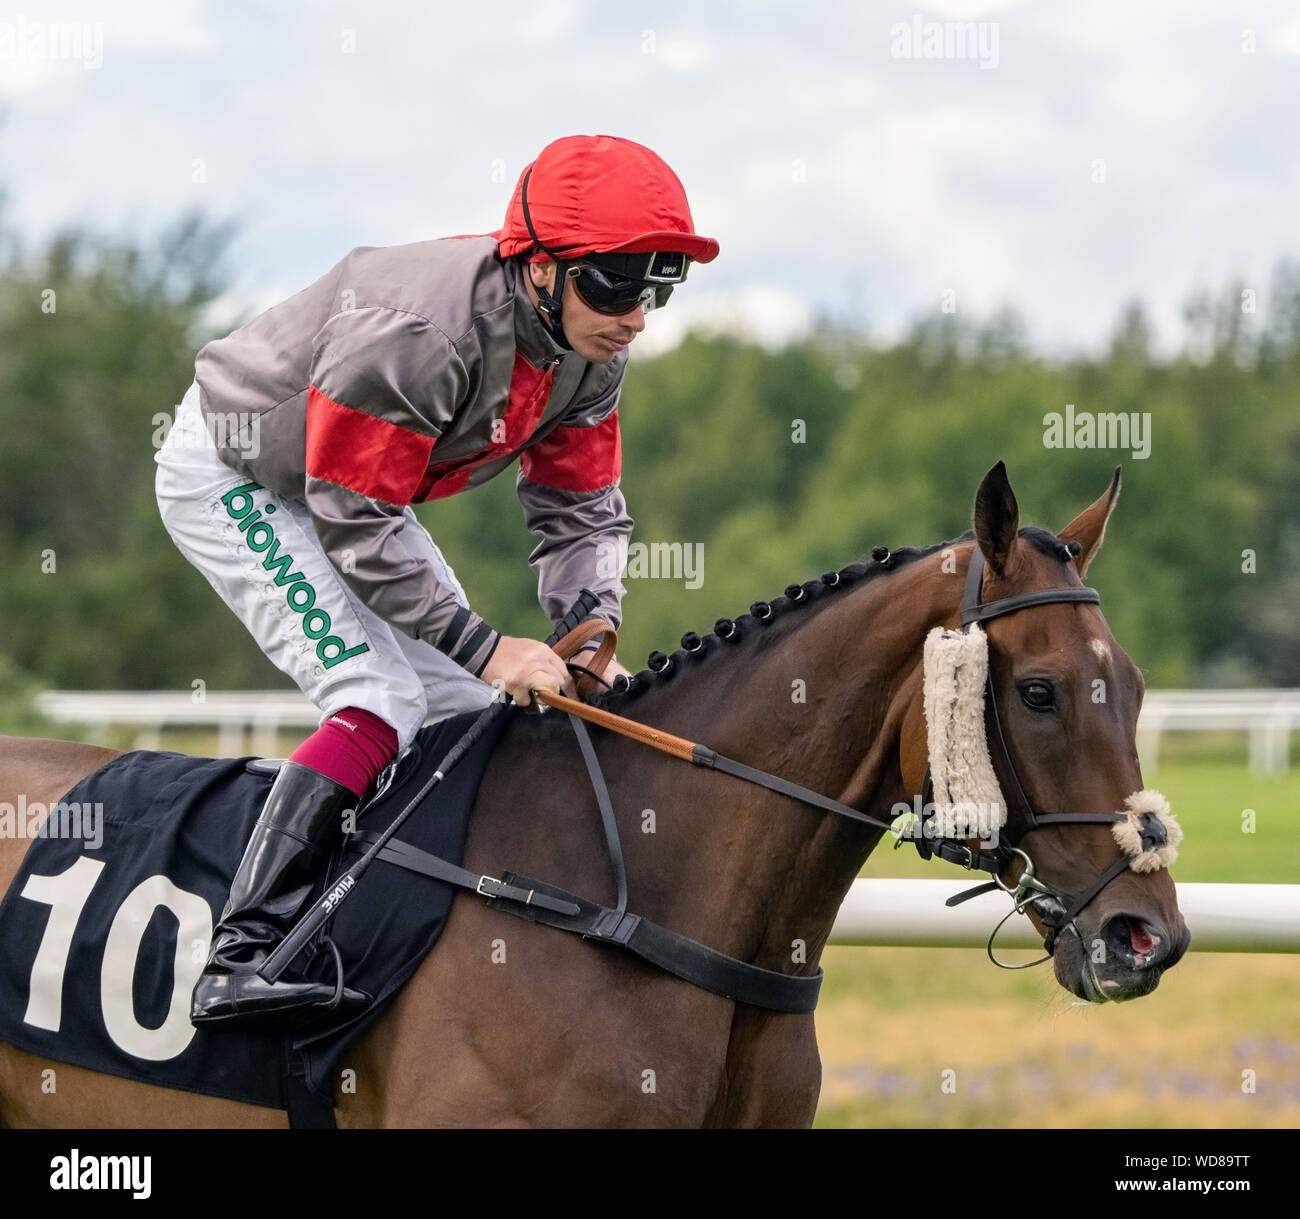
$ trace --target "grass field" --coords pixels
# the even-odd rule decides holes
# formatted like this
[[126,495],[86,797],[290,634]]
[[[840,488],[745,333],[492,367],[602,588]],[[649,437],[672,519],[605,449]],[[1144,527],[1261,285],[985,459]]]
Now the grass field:
[[[824,1127],[1300,1127],[1300,956],[1189,953],[1153,994],[1128,1005],[1081,1006],[1056,984],[1048,965],[1018,974],[995,969],[981,950],[842,948],[827,949],[823,962],[827,977],[816,1019],[825,1075],[816,1125]],[[1145,775],[1146,784],[1165,792],[1186,836],[1173,872],[1176,881],[1300,883],[1300,775],[1252,776],[1232,744],[1212,743],[1208,748],[1167,750],[1160,769]],[[914,850],[882,850],[869,861],[863,876],[959,877],[960,870],[918,860]],[[1242,833],[1243,811],[1254,810],[1254,833]]]

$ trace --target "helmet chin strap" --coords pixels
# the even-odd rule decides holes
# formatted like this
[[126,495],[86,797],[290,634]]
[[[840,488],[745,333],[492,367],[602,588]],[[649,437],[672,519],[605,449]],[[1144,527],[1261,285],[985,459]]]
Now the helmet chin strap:
[[[572,346],[565,335],[562,322],[560,298],[552,294],[551,290],[544,285],[532,284],[538,298],[537,309],[552,339],[565,350],[572,350]],[[559,287],[562,296],[565,265],[559,254],[545,246],[538,237],[532,223],[527,200],[527,187],[531,174],[530,170],[525,176],[521,188],[521,202],[525,222],[531,237],[539,249],[552,258],[555,268],[555,282]],[[525,262],[525,273],[531,275]]]
[[[537,309],[548,332],[554,341],[566,350],[573,350],[564,332],[561,314],[561,301],[544,285],[538,285],[534,283],[533,287],[538,297]],[[556,260],[556,280],[561,286],[562,291],[564,264]]]

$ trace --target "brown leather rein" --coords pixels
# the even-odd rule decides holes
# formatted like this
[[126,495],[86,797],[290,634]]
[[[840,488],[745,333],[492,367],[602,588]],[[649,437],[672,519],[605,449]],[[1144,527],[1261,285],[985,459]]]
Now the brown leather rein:
[[[890,824],[815,791],[722,755],[708,747],[557,693],[533,690],[532,697],[542,706],[556,709],[698,766],[715,769],[831,812],[887,830],[892,828]],[[589,666],[571,665],[581,673],[580,682],[590,679],[590,687],[604,680],[600,677],[617,647],[617,631],[609,623],[599,619],[588,619],[553,646],[556,653],[567,661],[594,637],[604,636]]]

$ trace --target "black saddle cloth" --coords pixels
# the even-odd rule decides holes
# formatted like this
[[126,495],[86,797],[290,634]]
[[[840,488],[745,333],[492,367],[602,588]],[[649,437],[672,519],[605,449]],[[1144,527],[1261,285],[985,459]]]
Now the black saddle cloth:
[[[302,1109],[304,1095],[318,1106],[332,1100],[339,1056],[373,1023],[438,940],[457,889],[378,859],[325,929],[340,949],[347,984],[375,997],[370,1007],[345,1019],[335,1015],[295,1030],[195,1029],[188,1019],[190,991],[204,959],[205,916],[214,926],[274,776],[251,759],[199,759],[169,752],[137,751],[120,756],[70,789],[62,803],[85,810],[102,809],[102,843],[94,844],[93,815],[82,815],[80,837],[37,837],[0,908],[0,1040],[35,1054],[126,1078],[275,1108]],[[511,714],[504,714],[403,825],[399,839],[455,863],[461,862],[470,813],[486,763]],[[358,832],[378,833],[396,817],[478,715],[470,713],[422,729],[388,791],[360,815]],[[294,971],[333,982],[332,953],[318,950],[304,966],[304,953]],[[341,868],[342,852],[335,853],[320,888]]]

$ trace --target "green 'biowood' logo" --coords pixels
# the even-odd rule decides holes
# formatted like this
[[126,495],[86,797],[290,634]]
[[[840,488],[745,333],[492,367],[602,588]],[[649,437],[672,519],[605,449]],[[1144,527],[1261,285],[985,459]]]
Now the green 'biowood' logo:
[[294,560],[288,552],[281,553],[274,529],[263,517],[277,511],[274,503],[255,510],[252,492],[263,489],[259,483],[249,482],[227,492],[222,499],[228,515],[240,523],[238,527],[251,550],[265,554],[261,565],[272,574],[276,585],[285,587],[286,600],[290,608],[301,615],[303,631],[309,639],[316,641],[316,654],[327,669],[349,658],[370,651],[367,643],[348,648],[341,637],[329,634],[332,624],[329,612],[316,606],[316,590],[302,573],[291,570]]

